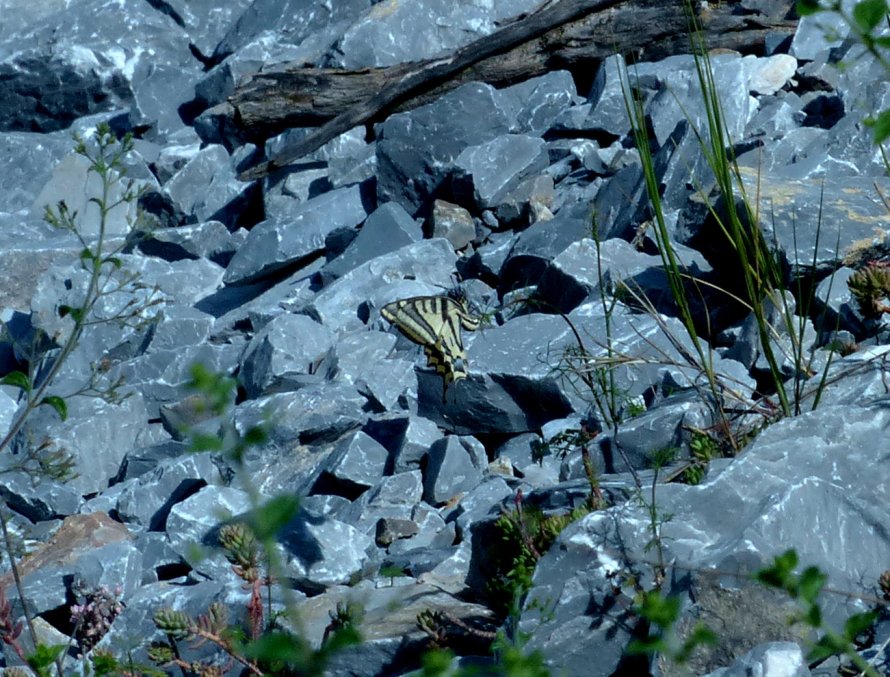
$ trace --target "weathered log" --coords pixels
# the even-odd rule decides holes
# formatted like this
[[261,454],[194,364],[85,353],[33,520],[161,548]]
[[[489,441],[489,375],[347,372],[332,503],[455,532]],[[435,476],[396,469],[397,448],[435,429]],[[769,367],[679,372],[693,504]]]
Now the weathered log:
[[[467,45],[442,58],[356,71],[285,66],[258,73],[240,86],[229,99],[230,123],[244,139],[259,143],[287,129],[323,125],[308,136],[281,151],[272,159],[242,173],[241,180],[254,180],[296,160],[357,125],[386,118],[391,113],[417,107],[468,81],[484,81],[498,88],[560,68],[595,68],[601,60],[615,53],[632,54],[637,60],[651,60],[690,51],[689,21],[683,0],[563,0],[532,14],[512,21],[495,33]],[[707,7],[697,12],[709,48],[725,48],[762,54],[765,36],[779,32],[793,33],[796,21],[790,18],[793,0],[778,0],[770,5],[768,14],[745,8],[746,0],[736,0]]]

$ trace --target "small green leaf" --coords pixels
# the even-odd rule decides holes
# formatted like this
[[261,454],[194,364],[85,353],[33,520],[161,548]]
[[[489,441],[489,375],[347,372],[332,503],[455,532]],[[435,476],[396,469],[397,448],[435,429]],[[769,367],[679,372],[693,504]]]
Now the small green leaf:
[[39,404],[46,404],[56,410],[63,422],[67,419],[67,405],[64,399],[58,396],[51,395],[44,397]]
[[6,375],[0,380],[0,384],[14,386],[26,392],[30,392],[32,388],[32,385],[27,375],[19,371],[13,371]]
[[426,652],[421,658],[422,666],[422,671],[419,677],[445,677],[451,674],[451,666],[454,656],[453,652],[446,649],[435,649]]
[[70,315],[75,322],[80,322],[84,316],[84,309],[82,308],[69,306],[64,304],[61,304],[58,309],[58,313],[59,317],[63,318]]
[[863,32],[870,33],[881,21],[887,14],[887,7],[886,0],[859,0],[853,8],[853,17],[856,23]]
[[875,143],[880,144],[890,136],[890,110],[880,112],[876,117],[870,117],[864,122],[872,128]]
[[797,587],[793,571],[797,564],[798,558],[795,550],[791,549],[782,554],[775,557],[772,565],[759,571],[754,574],[755,579],[766,585],[787,590],[794,596],[797,594],[796,589]]
[[869,611],[852,615],[846,620],[844,628],[844,637],[851,642],[855,640],[857,636],[869,629],[878,617],[877,613],[873,611]]
[[890,36],[878,36],[874,38],[874,43],[876,47],[885,48],[890,48]]
[[664,639],[658,636],[651,636],[644,638],[631,640],[626,647],[626,653],[630,655],[652,654],[665,652],[668,647]]
[[296,497],[292,495],[279,495],[267,501],[254,512],[251,522],[251,526],[258,539],[265,540],[274,537],[296,514],[299,508],[299,504]]
[[249,446],[258,446],[268,442],[268,432],[263,426],[252,426],[243,434],[243,442]]
[[797,14],[801,17],[811,15],[822,10],[819,4],[818,0],[797,0],[796,9]]
[[675,596],[663,597],[655,590],[644,593],[642,601],[636,608],[637,613],[649,621],[658,625],[663,628],[669,627],[675,623],[679,617],[681,605],[679,598]]
[[95,255],[92,250],[88,248],[84,248],[80,254],[80,260],[83,262],[91,261],[95,259]]
[[829,632],[824,635],[813,645],[808,653],[808,659],[812,662],[820,662],[832,656],[845,652],[851,648],[850,644],[835,634]]
[[271,663],[279,661],[289,664],[299,664],[308,660],[311,649],[298,637],[279,631],[273,631],[266,633],[256,640],[248,644],[244,649],[245,655],[249,658],[256,659]]
[[194,452],[211,451],[220,451],[223,447],[223,441],[217,435],[207,434],[192,433],[190,437],[190,450]]
[[827,576],[816,567],[808,567],[801,575],[799,581],[799,589],[801,597],[807,602],[812,604],[818,596],[827,581]]
[[818,628],[822,626],[822,618],[821,607],[816,604],[811,604],[802,617],[805,623],[811,627]]
[[33,653],[29,654],[27,658],[28,665],[40,676],[51,674],[51,667],[58,656],[65,650],[66,646],[62,644],[50,646],[43,644],[38,644]]
[[110,257],[103,258],[103,264],[109,263],[113,265],[113,267],[117,269],[121,269],[123,264],[120,258],[116,257]]

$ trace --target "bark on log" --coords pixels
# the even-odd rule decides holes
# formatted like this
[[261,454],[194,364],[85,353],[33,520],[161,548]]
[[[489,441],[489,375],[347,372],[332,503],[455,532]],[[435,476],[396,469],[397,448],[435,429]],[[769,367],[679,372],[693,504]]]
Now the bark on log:
[[[501,87],[560,68],[595,68],[601,60],[615,53],[630,54],[637,60],[652,60],[691,50],[684,0],[562,0],[555,4],[512,21],[498,31],[463,47],[446,57],[358,71],[285,66],[258,73],[242,85],[228,100],[226,125],[235,128],[243,139],[259,143],[289,128],[323,125],[299,142],[280,151],[274,158],[242,173],[241,180],[256,180],[312,151],[338,135],[358,125],[383,119],[389,114],[421,105],[468,81],[482,81]],[[766,35],[793,32],[796,22],[792,17],[793,0],[766,2],[767,12],[747,8],[765,6],[755,0],[734,0],[696,9],[709,48],[723,48],[762,54]]]

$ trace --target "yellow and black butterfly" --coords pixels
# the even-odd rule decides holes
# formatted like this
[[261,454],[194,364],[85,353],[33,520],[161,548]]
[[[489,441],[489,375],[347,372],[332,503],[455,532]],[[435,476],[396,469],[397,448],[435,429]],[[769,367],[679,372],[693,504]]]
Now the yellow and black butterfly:
[[392,302],[381,309],[381,315],[400,330],[409,339],[422,346],[430,366],[443,376],[443,403],[448,388],[453,382],[467,377],[467,356],[462,342],[461,329],[472,331],[478,328],[480,321],[469,313],[466,295],[459,289],[446,295],[413,297]]

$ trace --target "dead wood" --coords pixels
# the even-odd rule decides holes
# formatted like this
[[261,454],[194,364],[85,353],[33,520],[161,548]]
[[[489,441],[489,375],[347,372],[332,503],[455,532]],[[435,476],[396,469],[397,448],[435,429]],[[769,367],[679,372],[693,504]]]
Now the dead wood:
[[[390,113],[413,109],[468,81],[484,81],[498,88],[560,68],[595,68],[602,59],[619,52],[641,60],[652,60],[690,51],[689,23],[682,0],[562,0],[532,14],[515,19],[496,32],[467,45],[442,58],[356,71],[312,68],[288,65],[260,72],[239,87],[224,106],[228,128],[234,128],[242,139],[259,143],[290,128],[321,126],[298,142],[279,151],[273,158],[242,173],[241,180],[255,180],[296,160],[357,125],[384,119]],[[712,5],[697,14],[709,48],[723,48],[762,54],[765,36],[779,32],[791,34],[797,21],[790,18],[793,0],[776,0],[767,14],[745,9],[745,0],[736,0]]]

